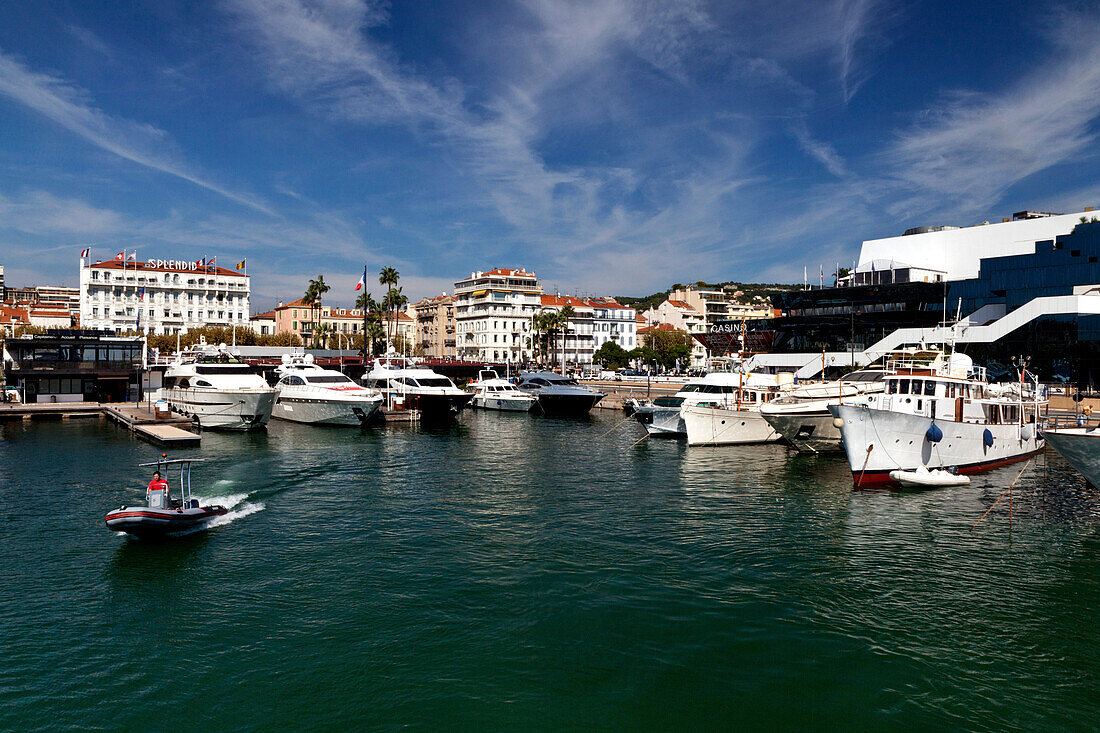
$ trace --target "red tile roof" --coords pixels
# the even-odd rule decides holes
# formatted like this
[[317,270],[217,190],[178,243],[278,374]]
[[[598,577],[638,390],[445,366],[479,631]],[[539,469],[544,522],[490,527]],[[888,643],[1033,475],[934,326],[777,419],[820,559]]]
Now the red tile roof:
[[255,314],[250,317],[250,320],[265,319],[274,319],[276,315],[275,310],[263,313]]
[[654,331],[678,331],[686,333],[680,329],[676,328],[670,324],[665,323],[662,323],[651,326],[644,327],[637,329],[638,334],[642,334]]
[[684,301],[672,299],[668,299],[667,302],[676,307],[680,308],[684,308],[692,310],[695,310],[693,306]]
[[541,304],[544,306],[558,306],[563,307],[567,305],[575,307],[591,307],[591,304],[582,299],[570,296],[550,295],[545,294],[541,296]]
[[495,268],[495,269],[482,273],[483,276],[494,275],[512,277],[510,276],[523,277],[535,277],[535,273],[528,272],[524,269]]
[[124,262],[112,259],[95,263],[89,266],[99,269],[123,270],[141,272],[169,272],[183,274],[199,274],[246,277],[250,277],[242,272],[214,266],[189,269],[154,267],[145,262]]

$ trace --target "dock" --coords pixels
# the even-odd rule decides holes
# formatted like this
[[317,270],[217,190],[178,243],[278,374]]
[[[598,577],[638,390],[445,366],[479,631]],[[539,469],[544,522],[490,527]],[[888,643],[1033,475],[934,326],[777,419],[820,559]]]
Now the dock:
[[59,402],[55,403],[32,403],[28,404],[18,403],[0,405],[0,420],[12,420],[42,418],[65,419],[80,417],[97,417],[103,410],[103,406],[97,402]]
[[419,421],[420,417],[420,413],[416,410],[379,408],[379,413],[383,422],[387,424],[400,423],[414,423]]
[[199,446],[201,436],[183,428],[192,424],[191,419],[176,413],[170,413],[168,418],[157,418],[152,410],[143,405],[125,404],[103,406],[106,415],[139,436],[158,445],[176,447]]

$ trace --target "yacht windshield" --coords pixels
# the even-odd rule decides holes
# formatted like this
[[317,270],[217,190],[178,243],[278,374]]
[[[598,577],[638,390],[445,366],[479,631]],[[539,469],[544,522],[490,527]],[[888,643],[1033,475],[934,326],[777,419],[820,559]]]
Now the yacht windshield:
[[422,378],[417,380],[420,386],[429,387],[449,387],[453,386],[449,379],[443,377],[438,378]]
[[354,383],[351,379],[343,375],[320,375],[318,376],[311,376],[307,378],[310,384],[337,384]]
[[209,364],[195,365],[195,371],[199,374],[254,374],[252,368],[246,364]]

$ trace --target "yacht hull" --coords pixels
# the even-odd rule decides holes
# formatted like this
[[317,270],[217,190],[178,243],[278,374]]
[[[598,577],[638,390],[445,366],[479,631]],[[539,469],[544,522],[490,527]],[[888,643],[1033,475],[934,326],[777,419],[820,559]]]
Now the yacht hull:
[[327,400],[316,398],[303,398],[280,395],[277,399],[272,411],[272,416],[279,419],[295,422],[309,424],[339,426],[362,426],[374,417],[381,403],[381,398],[358,400]]
[[455,416],[466,407],[472,398],[473,394],[417,394],[410,392],[403,395],[399,393],[392,395],[398,399],[404,398],[405,409],[411,409],[418,410],[422,420],[443,419],[451,418]]
[[1048,442],[1073,468],[1079,472],[1094,486],[1100,486],[1100,428],[1092,427],[1082,427],[1080,428],[1062,428],[1043,431],[1043,436]]
[[758,444],[778,441],[781,436],[764,420],[759,411],[740,410],[706,406],[699,404],[685,404],[680,410],[685,425],[688,445],[721,445]]
[[[856,485],[897,484],[888,474],[898,470],[915,470],[922,465],[930,469],[956,467],[961,474],[975,473],[1024,459],[1042,450],[1046,443],[1032,424],[990,424],[979,422],[958,422],[940,419],[934,420],[943,435],[939,442],[929,441],[927,433],[933,421],[930,417],[877,409],[862,405],[834,405],[829,408],[831,413],[843,421],[841,429],[843,447]],[[985,433],[987,429],[992,437],[992,445],[986,445]]]
[[633,416],[645,429],[650,436],[680,438],[686,437],[686,428],[680,413],[680,407],[663,407],[651,405],[643,405],[636,410]]
[[173,410],[196,419],[202,429],[251,431],[263,429],[270,419],[275,399],[275,390],[227,390],[184,388],[169,388],[164,391],[164,396]]
[[471,400],[470,406],[474,408],[508,412],[528,412],[532,410],[537,403],[537,400],[527,399],[521,399],[513,397],[487,397],[478,395]]
[[603,394],[550,394],[540,393],[537,397],[537,403],[541,411],[548,416],[583,416],[588,414],[603,397]]
[[807,453],[834,452],[842,450],[840,430],[833,424],[833,416],[827,412],[814,411],[805,413],[790,412],[786,413],[762,413],[764,420],[778,433],[798,451]]

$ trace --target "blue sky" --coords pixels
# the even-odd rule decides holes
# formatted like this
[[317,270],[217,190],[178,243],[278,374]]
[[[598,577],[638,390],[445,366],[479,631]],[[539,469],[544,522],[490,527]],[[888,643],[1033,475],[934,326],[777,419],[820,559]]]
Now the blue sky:
[[718,2],[624,0],[481,2],[373,2],[366,0],[213,0],[209,2],[0,2],[0,258],[10,284],[76,284],[78,251],[89,243],[103,259],[126,247],[146,258],[248,260],[256,311],[301,294],[309,278],[321,272],[333,286],[330,301],[348,303],[362,267],[397,266],[407,295],[437,294],[474,269],[524,265],[561,292],[640,295],[694,279],[799,281],[803,271],[852,262],[863,239],[892,235],[919,224],[971,224],[1027,208],[1072,212],[1100,202],[1100,38],[1096,3],[904,3],[885,0]]

